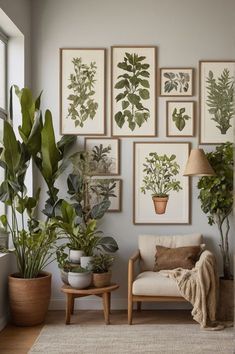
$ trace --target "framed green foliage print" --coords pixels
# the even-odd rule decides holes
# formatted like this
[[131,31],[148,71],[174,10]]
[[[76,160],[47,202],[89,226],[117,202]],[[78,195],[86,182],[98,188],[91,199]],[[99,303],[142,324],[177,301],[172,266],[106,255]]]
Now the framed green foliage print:
[[160,71],[160,95],[163,96],[193,96],[193,68],[161,68]]
[[101,48],[60,48],[60,112],[61,134],[84,135],[105,135],[105,49]]
[[168,143],[158,142],[134,142],[134,187],[133,194],[134,198],[133,205],[133,220],[134,224],[188,224],[190,220],[189,180],[189,178],[183,175],[185,167],[189,154],[190,144],[181,142],[172,142]]
[[118,46],[112,46],[112,71],[111,75],[112,81],[112,95],[111,100],[112,110],[112,136],[156,136],[156,47],[144,46],[128,46],[124,47]]
[[190,137],[194,136],[194,110],[195,102],[191,101],[167,101],[166,104],[167,119],[166,124],[166,135],[169,137]]
[[95,205],[99,203],[103,200],[104,195],[107,199],[108,198],[111,203],[109,209],[106,211],[111,212],[121,212],[122,210],[122,180],[118,178],[117,178],[98,177],[100,178],[95,178],[93,179],[94,183],[92,184],[91,182],[91,187],[92,191],[91,195],[92,197],[91,201],[91,205]]
[[200,61],[199,64],[200,94],[200,144],[219,144],[228,141],[233,142],[234,123],[235,111],[235,98],[234,94],[235,86],[235,61]]

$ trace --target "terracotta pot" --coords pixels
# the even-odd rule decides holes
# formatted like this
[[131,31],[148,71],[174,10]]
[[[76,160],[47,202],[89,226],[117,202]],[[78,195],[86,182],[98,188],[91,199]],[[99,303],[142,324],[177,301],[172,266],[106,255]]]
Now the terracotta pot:
[[156,215],[157,214],[163,214],[165,213],[168,200],[169,197],[168,196],[166,197],[161,197],[153,196],[152,198],[154,205]]
[[93,273],[93,283],[94,287],[100,288],[103,287],[110,285],[111,281],[111,277],[112,275],[111,271],[109,271],[105,273]]
[[17,274],[13,274],[8,276],[9,282],[9,296],[11,316],[13,323],[18,326],[33,326],[42,323],[45,319],[49,304],[51,293],[51,274],[46,272],[41,272],[37,278],[27,279],[17,277]]
[[217,311],[217,319],[224,321],[233,321],[234,317],[234,282],[235,281],[231,280],[220,279],[219,295],[219,299]]

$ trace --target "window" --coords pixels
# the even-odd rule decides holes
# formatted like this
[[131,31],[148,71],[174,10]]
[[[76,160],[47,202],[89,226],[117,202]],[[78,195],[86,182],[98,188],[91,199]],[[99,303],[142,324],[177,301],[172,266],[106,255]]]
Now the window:
[[[7,38],[1,31],[0,34],[0,118],[2,119],[6,119],[7,109]],[[0,130],[0,134],[1,132],[0,138],[2,138],[2,125],[1,123]]]

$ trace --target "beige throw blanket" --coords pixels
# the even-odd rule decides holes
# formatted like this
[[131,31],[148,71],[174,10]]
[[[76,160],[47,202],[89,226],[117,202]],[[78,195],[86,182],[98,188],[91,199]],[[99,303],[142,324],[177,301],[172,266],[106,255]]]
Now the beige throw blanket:
[[[193,305],[192,315],[195,321],[197,321],[203,327],[212,327],[215,329],[217,299],[218,282],[215,259],[212,253],[206,250],[204,250],[194,268],[190,270],[179,268],[167,271],[159,271],[165,276],[170,277],[176,280],[179,289],[183,297]],[[216,329],[222,329],[221,327]]]

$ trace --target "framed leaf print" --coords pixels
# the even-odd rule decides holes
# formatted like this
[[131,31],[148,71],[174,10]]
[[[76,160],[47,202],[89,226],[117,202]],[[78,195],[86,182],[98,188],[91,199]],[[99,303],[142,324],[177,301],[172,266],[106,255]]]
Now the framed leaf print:
[[109,209],[106,211],[111,212],[121,212],[122,208],[122,180],[120,179],[115,179],[117,178],[112,179],[103,177],[98,179],[96,177],[94,180],[94,185],[92,185],[92,191],[93,189],[91,205],[94,205],[102,201],[98,198],[102,195],[107,195],[111,203]]
[[112,67],[111,80],[112,78],[111,89],[112,94],[111,101],[112,129],[112,136],[118,136],[122,137],[129,136],[156,136],[156,47],[144,46],[114,46],[111,48],[112,54]]
[[91,155],[92,165],[91,167],[93,175],[105,176],[120,175],[120,140],[116,138],[85,138],[85,150],[90,152]]
[[160,71],[160,95],[163,96],[193,96],[193,68],[161,68]]
[[133,193],[134,197],[133,216],[133,220],[134,224],[188,224],[190,221],[189,186],[189,178],[183,175],[185,167],[189,154],[190,143],[180,143],[141,142],[134,142],[134,189]]
[[199,64],[200,94],[199,98],[200,108],[200,144],[218,144],[233,140],[235,109],[234,95],[235,83],[235,61],[230,61],[200,61]]
[[105,60],[105,49],[99,48],[60,48],[60,112],[61,134],[84,135],[105,135]]
[[168,137],[190,137],[194,136],[194,110],[195,102],[191,101],[166,101],[167,122],[166,127],[167,133],[166,131]]

